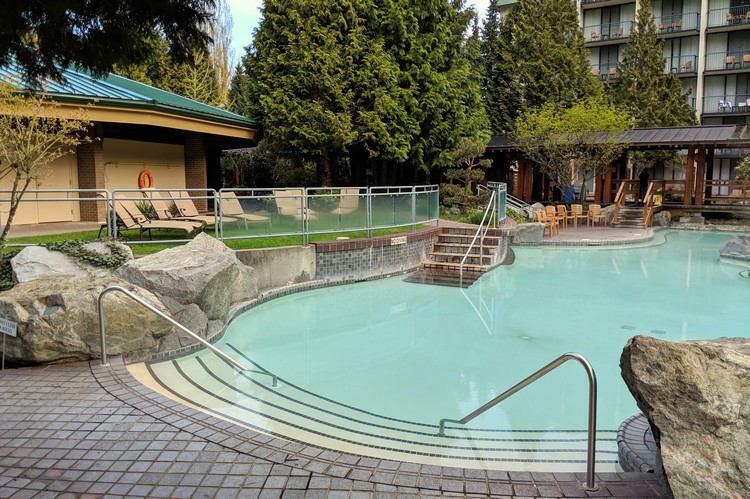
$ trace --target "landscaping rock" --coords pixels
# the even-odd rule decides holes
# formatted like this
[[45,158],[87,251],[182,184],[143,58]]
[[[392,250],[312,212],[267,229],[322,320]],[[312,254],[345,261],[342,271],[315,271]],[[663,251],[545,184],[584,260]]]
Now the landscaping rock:
[[540,222],[535,222],[529,223],[518,224],[513,239],[513,244],[539,244],[542,240],[545,228],[545,224]]
[[[63,252],[51,250],[40,246],[28,246],[11,259],[14,282],[22,283],[54,276],[89,277],[100,277],[111,276],[114,269],[106,267],[95,266],[70,256]],[[118,242],[94,242],[84,244],[84,248],[107,256],[110,252],[110,245],[115,244],[129,255],[129,259],[133,258],[132,251],[128,246]]]
[[202,232],[186,245],[169,249],[129,262],[118,269],[115,274],[125,280],[186,305],[192,303],[197,304],[209,319],[225,320],[231,303],[247,300],[257,296],[258,290],[254,269],[241,263],[232,250],[219,241]]
[[613,204],[602,208],[602,212],[605,216],[605,225],[609,227],[611,227],[614,219],[615,205]]
[[745,497],[750,488],[750,338],[724,338],[708,341],[669,342],[644,336],[637,336],[628,342],[621,357],[622,376],[641,409],[650,422],[663,465],[660,471],[664,483],[675,497],[715,497],[738,498]]
[[652,218],[652,226],[657,227],[671,227],[671,213],[668,211],[661,211],[654,214]]
[[[153,294],[111,276],[100,278],[84,277],[56,276],[22,283],[0,294],[0,315],[18,323],[17,338],[6,337],[6,358],[12,362],[25,363],[52,363],[95,359],[101,357],[97,301],[100,293],[106,286],[117,285],[126,288],[163,312],[164,308]],[[162,338],[172,332],[172,326],[161,318],[145,310],[142,306],[121,293],[110,293],[105,298],[105,328],[107,352],[112,355],[133,352],[142,352],[154,350]]]
[[750,260],[750,236],[746,235],[740,235],[734,237],[726,242],[719,250],[720,256],[722,257],[746,260]]
[[175,314],[174,319],[180,324],[192,332],[204,338],[205,338],[208,324],[208,318],[196,304],[190,304]]

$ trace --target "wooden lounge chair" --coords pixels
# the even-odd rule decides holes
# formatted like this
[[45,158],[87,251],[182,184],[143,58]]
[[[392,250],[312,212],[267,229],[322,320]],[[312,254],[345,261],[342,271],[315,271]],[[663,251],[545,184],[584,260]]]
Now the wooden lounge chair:
[[587,225],[601,224],[603,223],[606,227],[606,214],[602,210],[600,205],[596,204],[591,204],[593,205],[589,205],[588,216],[588,220]]
[[250,213],[245,212],[239,200],[236,196],[234,192],[228,191],[219,192],[222,217],[224,219],[230,218],[235,221],[244,221],[245,227],[247,229],[249,223],[262,223],[267,224],[270,229],[271,225],[271,218],[267,216]]
[[558,232],[557,227],[558,227],[557,220],[553,217],[551,218],[546,215],[545,211],[539,210],[535,212],[537,221],[545,225],[544,229],[548,229],[550,237],[556,236]]
[[[196,214],[189,216],[177,215],[173,215],[169,205],[172,200],[167,200],[161,192],[147,189],[143,192],[153,208],[156,215],[159,220],[172,220],[195,221],[199,221],[207,225],[214,225],[217,220],[215,216],[210,214],[204,215]],[[228,222],[235,222],[237,219],[229,217],[223,217],[223,221]],[[192,209],[197,213],[194,204],[188,199],[184,199],[192,205]],[[182,213],[178,207],[177,211]],[[193,211],[189,209],[187,211]]]
[[360,190],[355,188],[349,189],[341,189],[340,193],[339,204],[333,211],[339,218],[339,222],[341,219],[341,215],[355,212],[359,207],[359,198]]
[[574,227],[577,227],[577,223],[579,219],[588,220],[588,213],[583,213],[583,206],[580,204],[571,204],[571,211],[570,218],[572,218],[574,222]]
[[117,193],[114,202],[115,212],[121,223],[119,226],[127,230],[139,229],[139,237],[142,238],[143,232],[147,231],[151,240],[151,230],[154,229],[184,231],[188,236],[192,236],[204,227],[203,222],[179,221],[150,220],[142,213],[133,200],[124,198],[128,197]]
[[310,220],[317,220],[317,213],[307,207],[305,192],[301,189],[287,189],[285,190],[274,190],[273,193],[278,210],[280,215],[287,216],[292,216],[299,220],[303,219],[305,216]]

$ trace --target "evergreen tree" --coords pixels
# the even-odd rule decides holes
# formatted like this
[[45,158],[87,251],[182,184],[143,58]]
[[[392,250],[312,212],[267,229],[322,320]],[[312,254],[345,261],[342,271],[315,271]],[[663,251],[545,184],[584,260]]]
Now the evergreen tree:
[[513,59],[510,47],[510,24],[501,18],[499,7],[497,0],[491,0],[485,18],[481,39],[481,59],[483,71],[483,97],[490,128],[495,133],[509,133],[513,128],[513,124],[521,109],[521,93],[518,88],[516,76],[517,66]]
[[511,54],[506,59],[515,63],[514,76],[511,87],[520,102],[519,112],[529,108],[538,108],[547,102],[569,107],[578,100],[602,95],[602,85],[592,74],[588,58],[589,52],[585,45],[585,40],[578,23],[578,15],[574,3],[569,0],[519,0],[508,15],[507,45]]
[[651,0],[641,0],[630,42],[624,47],[622,59],[618,68],[618,81],[612,88],[615,103],[628,110],[636,127],[684,126],[697,124],[694,110],[690,107],[687,97],[677,77],[673,74],[664,72],[665,66],[662,43],[658,38],[656,26],[652,13]]

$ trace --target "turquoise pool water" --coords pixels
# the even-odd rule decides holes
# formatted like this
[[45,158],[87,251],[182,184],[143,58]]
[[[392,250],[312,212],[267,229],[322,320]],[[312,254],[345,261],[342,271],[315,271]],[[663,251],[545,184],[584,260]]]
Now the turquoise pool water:
[[[293,294],[264,303],[235,319],[218,345],[233,356],[241,355],[282,378],[280,392],[292,389],[337,404],[356,415],[367,414],[424,427],[430,433],[441,418],[461,418],[566,351],[582,353],[594,367],[599,382],[598,428],[604,444],[599,446],[602,461],[614,462],[613,440],[619,424],[638,410],[620,376],[619,357],[627,339],[640,333],[667,340],[705,339],[726,336],[748,336],[750,281],[739,274],[745,267],[719,262],[718,250],[731,234],[671,231],[658,233],[653,242],[644,245],[588,248],[515,248],[515,264],[497,268],[466,290],[408,283],[398,277]],[[585,448],[587,377],[579,364],[570,362],[470,423],[469,428],[541,435],[530,445],[543,447],[544,435],[576,435]],[[205,390],[224,393],[226,405],[240,401],[252,383],[247,380]],[[254,385],[263,385],[251,413],[272,393],[264,377],[253,375]],[[251,424],[283,435],[273,416]],[[315,430],[328,435],[348,422]],[[484,433],[470,446],[483,448]],[[228,411],[228,417],[242,421],[243,414]],[[198,354],[209,363],[211,353]],[[158,378],[159,365],[151,365]],[[459,434],[464,430],[453,428],[448,431]]]

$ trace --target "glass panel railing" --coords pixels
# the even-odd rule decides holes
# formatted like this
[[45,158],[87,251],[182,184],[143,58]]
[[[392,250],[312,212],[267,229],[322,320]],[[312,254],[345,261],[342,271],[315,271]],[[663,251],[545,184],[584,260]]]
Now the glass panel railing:
[[366,188],[354,187],[350,188],[316,188],[307,190],[307,202],[311,215],[308,228],[310,233],[321,233],[342,232],[365,229],[367,218]]

